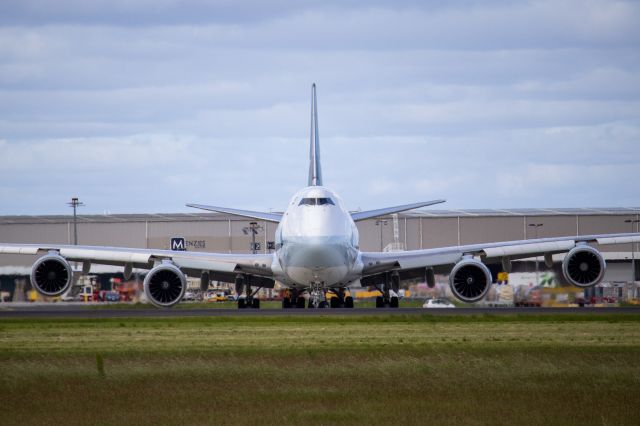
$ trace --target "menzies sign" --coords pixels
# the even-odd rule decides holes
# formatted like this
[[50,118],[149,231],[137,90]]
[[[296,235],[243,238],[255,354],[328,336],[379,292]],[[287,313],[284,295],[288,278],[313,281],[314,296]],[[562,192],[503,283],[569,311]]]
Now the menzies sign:
[[171,237],[170,242],[170,249],[173,251],[187,251],[188,248],[201,249],[206,248],[206,244],[205,240],[187,240],[183,237]]

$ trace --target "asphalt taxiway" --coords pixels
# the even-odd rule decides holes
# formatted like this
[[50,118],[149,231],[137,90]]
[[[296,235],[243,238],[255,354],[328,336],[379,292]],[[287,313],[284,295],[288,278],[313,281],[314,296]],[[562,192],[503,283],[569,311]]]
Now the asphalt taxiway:
[[235,309],[207,308],[180,309],[131,308],[88,307],[84,306],[28,306],[12,307],[6,305],[0,308],[0,319],[17,318],[49,319],[62,318],[80,318],[89,319],[112,318],[149,318],[178,317],[209,317],[240,316],[246,317],[275,316],[332,316],[336,315],[355,316],[404,315],[528,315],[561,314],[586,314],[590,315],[613,314],[640,314],[640,307],[563,308],[444,308],[434,309],[412,308],[383,309],[369,308],[339,309],[262,309],[258,310],[250,309]]

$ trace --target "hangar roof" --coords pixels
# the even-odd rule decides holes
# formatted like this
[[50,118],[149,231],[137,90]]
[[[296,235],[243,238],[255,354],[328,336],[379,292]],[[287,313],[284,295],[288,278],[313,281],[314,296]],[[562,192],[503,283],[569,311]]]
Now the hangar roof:
[[[620,207],[616,208],[568,208],[488,209],[435,210],[427,209],[401,213],[399,217],[423,217],[427,218],[446,217],[479,217],[534,216],[560,216],[617,215],[640,215],[640,207]],[[81,215],[77,216],[78,223],[105,223],[128,222],[169,222],[227,220],[243,220],[240,217],[226,214],[210,213],[156,213],[154,214],[133,214]],[[18,215],[16,216],[0,216],[0,224],[38,224],[67,223],[73,220],[72,215]]]
[[407,212],[404,216],[411,217],[446,217],[459,216],[463,217],[467,216],[564,216],[569,215],[573,216],[578,215],[636,215],[640,214],[640,207],[619,207],[617,208],[550,208],[496,209],[472,209],[450,210],[420,210],[413,212]]

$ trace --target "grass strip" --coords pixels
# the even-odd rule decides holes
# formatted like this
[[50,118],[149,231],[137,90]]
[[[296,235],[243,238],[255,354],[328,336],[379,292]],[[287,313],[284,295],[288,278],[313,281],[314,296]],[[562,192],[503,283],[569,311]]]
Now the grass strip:
[[640,315],[575,315],[443,317],[439,316],[337,317],[246,317],[99,319],[13,319],[0,321],[0,392],[3,408],[2,424],[213,424],[393,424],[637,424],[637,395],[640,390]]

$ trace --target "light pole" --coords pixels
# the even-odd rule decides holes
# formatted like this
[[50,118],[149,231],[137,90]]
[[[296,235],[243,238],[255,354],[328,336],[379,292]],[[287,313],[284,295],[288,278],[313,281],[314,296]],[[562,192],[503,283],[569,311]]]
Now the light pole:
[[[533,227],[535,232],[535,239],[538,239],[538,228],[539,228],[545,225],[541,223],[534,223],[532,224],[528,224],[529,227]],[[539,267],[538,256],[536,256],[535,266],[536,276],[536,286],[540,285],[539,284]]]
[[73,212],[74,234],[74,245],[78,245],[77,230],[77,213],[76,211],[78,207],[84,206],[84,203],[80,202],[78,198],[74,196],[70,202],[66,204],[70,206],[73,208]]
[[385,220],[380,219],[376,220],[375,225],[380,227],[380,250],[382,253],[383,249],[383,236],[382,227],[383,225],[387,225],[388,221],[389,220]]
[[[631,281],[633,286],[635,283],[635,243],[632,242],[631,245],[632,263],[631,268],[632,272],[631,275],[632,279]],[[638,223],[640,223],[640,219],[628,219],[623,222],[631,224],[631,230],[632,234],[635,226],[636,232],[638,232]]]
[[256,243],[256,236],[262,227],[256,222],[250,222],[249,227],[244,227],[242,230],[245,235],[251,234],[251,250],[253,254],[257,254]]

